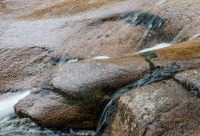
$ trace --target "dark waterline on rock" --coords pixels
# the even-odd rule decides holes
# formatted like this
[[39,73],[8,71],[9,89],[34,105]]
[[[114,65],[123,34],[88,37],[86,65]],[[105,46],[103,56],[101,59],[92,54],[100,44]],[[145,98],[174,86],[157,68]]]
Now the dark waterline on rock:
[[130,84],[123,88],[118,90],[116,93],[114,93],[112,97],[106,106],[103,111],[100,119],[99,122],[95,135],[99,135],[104,131],[105,127],[107,127],[109,125],[108,121],[110,116],[111,116],[114,104],[118,98],[124,94],[124,93],[128,93],[127,92],[140,87],[144,85],[146,85],[154,82],[159,81],[163,79],[168,78],[174,73],[179,71],[180,70],[180,66],[175,63],[165,69],[158,68],[154,70],[153,70],[146,76],[135,82]]

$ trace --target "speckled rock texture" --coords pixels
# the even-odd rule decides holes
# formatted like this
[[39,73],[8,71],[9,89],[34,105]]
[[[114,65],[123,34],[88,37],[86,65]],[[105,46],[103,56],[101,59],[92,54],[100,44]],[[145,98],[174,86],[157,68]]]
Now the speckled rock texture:
[[73,105],[69,105],[67,100],[64,97],[49,90],[40,89],[40,90],[35,89],[32,93],[23,99],[18,102],[15,106],[15,111],[19,116],[20,117],[28,117],[30,118],[41,126],[43,126],[53,128],[63,129],[67,128],[67,129],[71,128],[76,129],[94,129],[97,123],[98,123],[97,116],[95,116],[99,111],[101,107],[99,105],[99,107],[95,104],[91,104],[83,106]]
[[51,72],[52,65],[50,59],[49,53],[42,48],[40,47],[35,46],[33,47],[11,48],[12,49],[6,48],[1,48],[0,46],[0,66],[1,64],[0,71],[0,93],[4,93],[9,91],[16,90],[16,91],[22,89],[29,87],[35,82],[38,84],[41,84],[40,81],[44,81],[48,79],[49,74],[53,72]]
[[144,86],[140,88],[131,91],[124,95],[119,98],[117,105],[117,111],[114,119],[109,128],[110,132],[108,135],[116,136],[120,135],[129,136],[137,136],[142,135],[146,136],[165,135],[183,135],[190,130],[199,130],[199,125],[200,121],[199,114],[199,108],[200,99],[193,96],[180,84],[173,80],[163,80],[163,81]]
[[133,57],[131,58],[125,58],[113,59],[94,61],[85,62],[81,63],[65,64],[58,69],[53,76],[52,81],[51,79],[50,85],[53,86],[53,91],[60,93],[67,96],[78,100],[82,100],[82,104],[84,101],[88,101],[92,98],[102,99],[102,97],[111,96],[116,90],[137,80],[144,76],[149,69],[149,64],[143,60],[145,59],[138,57]]
[[15,112],[21,117],[29,117],[33,120],[37,122],[41,125],[48,127],[62,128],[64,127],[78,129],[94,129],[97,125],[99,117],[106,103],[112,94],[118,89],[132,82],[137,80],[143,76],[148,69],[148,64],[142,58],[136,57],[131,58],[117,59],[113,59],[102,61],[103,60],[81,63],[77,62],[77,63],[66,64],[58,69],[53,76],[52,80],[38,88],[33,88],[32,93],[23,99],[18,102],[15,106]]
[[[26,88],[31,88],[32,90],[30,94],[15,105],[15,112],[21,117],[28,117],[42,126],[57,128],[69,127],[73,129],[94,129],[97,125],[99,119],[104,106],[113,93],[118,89],[142,77],[151,70],[158,67],[165,68],[174,63],[180,66],[180,72],[173,76],[169,80],[165,80],[134,90],[120,98],[117,104],[118,108],[110,127],[109,133],[114,136],[129,135],[153,135],[181,135],[192,134],[192,130],[198,134],[199,114],[199,80],[198,75],[200,64],[200,21],[199,17],[200,13],[200,0],[194,0],[98,0],[29,0],[25,1],[13,0],[0,0],[0,7],[0,99],[4,99],[11,93]],[[136,53],[142,49],[151,47],[160,43],[169,43],[173,45],[168,48],[152,51],[158,56],[149,60]],[[81,58],[81,61],[73,63],[67,63],[62,60],[67,60],[71,58]],[[102,60],[93,60],[97,56],[107,56],[111,58]],[[8,94],[2,94],[8,92]]]
[[192,69],[194,70],[190,70],[186,71],[176,74],[174,78],[179,82],[186,88],[187,88],[188,91],[199,98],[200,96],[200,69]]

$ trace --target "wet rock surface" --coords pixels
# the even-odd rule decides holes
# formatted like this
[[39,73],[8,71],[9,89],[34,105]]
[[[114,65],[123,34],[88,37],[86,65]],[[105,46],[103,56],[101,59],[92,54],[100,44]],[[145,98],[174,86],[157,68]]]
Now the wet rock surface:
[[132,82],[137,80],[142,77],[146,73],[149,68],[148,64],[142,58],[136,57],[131,58],[127,58],[111,59],[105,61],[101,60],[78,63],[65,64],[58,69],[53,76],[52,80],[50,84],[51,84],[53,88],[52,90],[61,94],[71,99],[78,101],[80,100],[83,105],[85,101],[94,101],[91,99],[96,99],[97,101],[101,100],[105,96],[109,97],[118,89]]
[[185,87],[186,87],[189,92],[194,95],[198,97],[199,99],[200,95],[200,76],[199,78],[200,74],[199,75],[200,70],[198,69],[193,69],[195,70],[190,70],[186,71],[176,74],[174,78],[179,82]]
[[[9,120],[2,123],[1,121],[0,128],[0,135],[4,136],[11,135],[19,135],[17,136],[23,135],[40,136],[66,136],[66,132],[62,132],[53,130],[51,130],[44,128],[39,127],[38,125],[33,122],[28,118],[24,118],[20,119],[18,118],[14,118],[16,119]],[[68,133],[68,136],[72,136],[74,134]]]
[[199,114],[199,100],[195,97],[191,96],[191,94],[181,85],[173,80],[163,80],[163,81],[142,87],[129,92],[120,97],[117,104],[117,110],[116,115],[109,129],[110,131],[109,135],[146,135],[150,136],[157,135],[182,135],[191,129],[195,130],[199,130],[199,121],[200,123]]
[[78,129],[95,129],[98,123],[99,118],[102,111],[105,105],[112,94],[118,89],[140,78],[145,74],[148,69],[148,65],[142,58],[134,57],[133,58],[115,59],[108,60],[102,61],[93,61],[78,63],[80,62],[75,63],[65,64],[58,69],[55,73],[51,81],[47,83],[40,88],[36,88],[32,90],[31,94],[25,98],[19,101],[15,106],[15,112],[21,117],[29,117],[33,120],[46,127],[65,128],[63,127]]
[[19,101],[15,106],[15,111],[19,116],[20,117],[28,117],[30,118],[41,126],[49,127],[52,128],[67,129],[71,128],[76,129],[94,129],[98,121],[96,116],[95,116],[99,111],[101,109],[94,104],[90,104],[83,106],[74,105],[68,104],[68,102],[64,97],[49,90],[39,89],[38,90],[32,91],[30,95],[29,95],[25,98]]
[[[198,75],[200,63],[200,39],[198,39],[200,31],[199,7],[200,3],[198,0],[168,0],[164,1],[152,0],[132,0],[128,1],[124,0],[88,0],[84,1],[70,0],[59,0],[55,1],[43,0],[30,0],[26,1],[12,0],[2,0],[0,6],[0,99],[3,100],[23,89],[28,88],[32,88],[31,93],[15,105],[15,111],[21,117],[28,117],[40,125],[53,128],[61,128],[65,127],[75,129],[95,129],[102,110],[106,103],[114,92],[118,89],[126,85],[143,77],[147,72],[156,68],[165,68],[173,64],[179,65],[181,73],[177,73],[173,78],[177,81],[171,80],[166,80],[131,91],[129,97],[127,93],[121,97],[118,102],[118,109],[109,130],[110,135],[130,135],[134,134],[139,135],[169,135],[173,134],[182,135],[186,135],[199,134],[198,125],[199,81]],[[150,47],[163,42],[173,44],[169,48],[153,51],[156,57],[137,55],[133,55],[139,50]],[[107,56],[108,60],[92,60],[97,56]],[[79,62],[67,64],[70,59],[76,59],[80,60]],[[141,98],[135,100],[135,96],[141,96]],[[8,131],[3,126],[2,131]],[[137,109],[133,111],[133,107]]]
[[50,72],[52,65],[51,67],[50,58],[48,52],[39,47],[35,46],[36,47],[31,47],[15,48],[11,49],[7,48],[1,48],[0,46],[0,66],[1,64],[0,71],[0,87],[1,85],[0,93],[4,93],[9,91],[12,92],[16,92],[24,88],[30,87],[33,82],[40,79],[44,81],[45,81],[51,72]]

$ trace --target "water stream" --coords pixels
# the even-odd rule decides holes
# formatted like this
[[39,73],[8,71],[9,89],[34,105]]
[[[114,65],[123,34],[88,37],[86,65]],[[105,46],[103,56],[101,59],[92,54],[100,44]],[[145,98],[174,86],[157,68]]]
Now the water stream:
[[159,44],[158,44],[152,47],[143,49],[136,53],[136,54],[145,52],[159,49],[168,47],[172,45],[171,43],[161,43]]
[[[1,101],[0,102],[0,135],[26,135],[43,136],[50,135],[54,136],[58,135],[72,136],[92,136],[101,134],[104,131],[105,127],[109,125],[108,122],[109,118],[112,114],[113,106],[120,96],[127,92],[145,85],[170,77],[171,75],[179,70],[179,65],[174,64],[164,69],[158,68],[151,71],[144,77],[137,81],[128,85],[124,88],[120,89],[113,94],[110,100],[104,109],[100,118],[98,126],[96,131],[82,130],[76,131],[71,129],[65,132],[57,131],[52,130],[39,127],[28,119],[20,120],[14,112],[13,106],[21,99],[25,97],[29,94],[30,90],[26,90],[16,93],[15,95]],[[146,29],[137,45],[138,47],[148,35],[149,31],[155,31],[161,28],[164,23],[162,18],[159,17],[152,14],[148,14],[144,13],[139,15],[135,17],[133,13],[129,13],[119,17],[114,21],[119,21],[124,19],[124,24],[118,24],[108,29],[107,32],[98,40],[104,40],[103,38],[107,37],[110,35],[114,34],[116,30],[124,32],[119,40],[120,43],[128,34],[127,28],[134,27],[139,24],[145,25]],[[27,43],[34,43],[42,46],[48,44],[43,42],[43,38],[42,34],[45,33],[48,38],[48,42],[49,46],[53,42],[57,41],[58,37],[62,35],[63,38],[66,32],[64,28],[57,37],[53,30],[50,34],[49,31],[52,29],[50,25],[45,28],[41,29],[39,33],[30,33],[29,30],[24,29],[22,32],[20,28],[24,28],[24,23],[20,24],[16,26],[20,25],[19,30],[15,29],[12,31],[18,31],[23,34],[18,34],[23,37],[18,37],[19,43],[16,44],[24,43],[21,40],[25,38]],[[174,45],[192,26],[195,22],[193,21],[183,28],[173,40],[168,43],[159,43],[151,47],[143,49],[134,54],[139,54],[150,51],[168,47]],[[70,63],[75,62],[83,58],[78,58],[66,59],[66,55],[73,47],[62,51],[62,58],[52,58],[52,64],[57,64],[61,65],[64,63]],[[84,46],[91,44],[97,39],[95,34],[98,33],[97,30],[92,30],[86,34],[89,37],[93,37],[84,44]],[[104,59],[108,59],[113,57],[106,54],[100,54],[99,56],[93,57],[91,59],[97,60]],[[192,40],[200,36],[200,32],[194,32],[194,35],[187,40]],[[95,54],[96,49],[97,45],[87,51],[91,54]],[[159,5],[164,4],[168,0],[159,0],[154,4]],[[34,22],[27,24],[36,29],[38,27]],[[133,32],[131,38],[130,36],[127,43],[131,42],[136,32]],[[79,49],[75,55],[80,53],[84,51],[84,48]],[[77,41],[73,41],[75,46],[81,41]],[[49,24],[49,20],[45,20],[46,24]],[[12,44],[4,44],[12,47]],[[55,21],[50,23],[60,23]],[[80,29],[85,26],[80,25]],[[73,31],[73,30],[69,29],[68,32]],[[64,18],[62,22],[66,21]],[[26,33],[30,35],[25,36]],[[89,23],[85,24],[89,26]],[[4,39],[2,42],[6,42]],[[123,10],[127,12],[124,8]],[[25,124],[21,124],[23,122]],[[16,124],[20,124],[17,126]],[[79,24],[80,22],[76,23]],[[16,32],[10,32],[15,33]]]
[[159,68],[152,71],[143,78],[135,82],[130,84],[123,88],[118,90],[118,91],[113,94],[110,100],[106,106],[103,111],[100,119],[99,122],[95,135],[99,135],[104,127],[109,125],[108,123],[108,119],[111,113],[114,103],[120,96],[127,92],[140,87],[144,85],[145,85],[158,81],[162,80],[162,79],[170,77],[172,74],[178,71],[180,67],[176,64],[173,64],[165,69],[163,69]]
[[14,113],[14,109],[13,108],[14,106],[18,101],[19,100],[23,98],[29,94],[30,90],[23,90],[23,91],[16,94],[15,95],[8,98],[4,100],[0,101],[0,122],[1,120],[1,119],[9,115]]

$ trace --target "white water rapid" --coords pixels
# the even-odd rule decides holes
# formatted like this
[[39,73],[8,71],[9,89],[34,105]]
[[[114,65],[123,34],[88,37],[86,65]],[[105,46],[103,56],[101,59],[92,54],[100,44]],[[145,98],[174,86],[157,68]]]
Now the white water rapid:
[[13,107],[19,100],[23,98],[29,94],[30,90],[26,90],[28,91],[23,91],[23,92],[16,94],[18,95],[12,96],[10,97],[1,101],[0,102],[0,119],[4,117],[13,113],[14,113],[14,109]]

